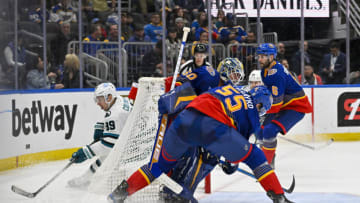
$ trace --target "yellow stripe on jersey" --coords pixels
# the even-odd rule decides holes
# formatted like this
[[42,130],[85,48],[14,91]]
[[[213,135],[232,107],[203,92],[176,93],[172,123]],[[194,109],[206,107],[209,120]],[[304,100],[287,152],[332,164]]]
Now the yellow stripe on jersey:
[[180,97],[178,98],[174,108],[176,108],[179,103],[182,102],[186,101],[190,101],[196,98],[196,95],[191,95],[193,96],[186,96]]
[[196,171],[195,173],[191,184],[190,187],[191,188],[195,182],[197,176],[200,170],[202,163],[202,155],[200,155],[199,160]]

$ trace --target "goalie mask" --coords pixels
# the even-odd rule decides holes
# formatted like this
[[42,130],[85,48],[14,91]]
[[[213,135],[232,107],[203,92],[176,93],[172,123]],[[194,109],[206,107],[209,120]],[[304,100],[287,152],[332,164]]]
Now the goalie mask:
[[233,85],[239,85],[242,80],[243,82],[243,80],[245,76],[243,64],[236,58],[232,58],[228,57],[230,58],[226,58],[220,62],[217,68],[217,69],[220,74],[221,79],[226,83],[230,83]]
[[[106,104],[107,104],[108,108],[114,99],[115,99],[116,95],[116,90],[115,86],[111,83],[100,83],[95,89],[94,95],[94,99],[95,103],[98,103],[99,101],[99,97],[103,97]],[[109,95],[113,96],[112,97],[112,98],[109,102],[108,99]]]
[[[260,117],[261,116],[263,116],[271,107],[273,100],[271,93],[265,86],[257,86],[249,91],[252,97],[254,102],[258,109]],[[258,108],[258,104],[260,104],[260,108]]]

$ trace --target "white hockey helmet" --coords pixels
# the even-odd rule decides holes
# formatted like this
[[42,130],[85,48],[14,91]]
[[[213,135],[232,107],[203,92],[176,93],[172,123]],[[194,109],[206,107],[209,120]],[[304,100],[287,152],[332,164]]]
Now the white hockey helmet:
[[261,71],[259,70],[254,70],[250,73],[249,78],[249,82],[262,82],[261,75]]
[[[114,99],[115,99],[116,95],[116,90],[115,86],[111,83],[107,82],[108,83],[102,83],[100,84],[95,88],[94,97],[95,102],[97,103],[97,97],[101,97],[100,96],[104,97],[106,104],[109,106]],[[112,97],[111,101],[108,101],[108,95],[112,95]]]

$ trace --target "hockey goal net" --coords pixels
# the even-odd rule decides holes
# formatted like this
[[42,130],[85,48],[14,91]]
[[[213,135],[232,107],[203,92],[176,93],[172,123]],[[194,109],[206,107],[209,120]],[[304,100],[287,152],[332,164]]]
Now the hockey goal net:
[[[129,116],[123,129],[113,149],[97,172],[94,176],[88,189],[91,192],[99,194],[108,195],[116,186],[120,184],[122,180],[127,178],[140,167],[146,163],[149,162],[156,135],[158,124],[158,117],[157,102],[160,95],[164,93],[165,89],[165,82],[164,78],[141,78],[139,81],[139,86],[133,110]],[[127,199],[127,202],[159,202],[159,196],[160,184],[155,181],[151,185],[139,191]]]

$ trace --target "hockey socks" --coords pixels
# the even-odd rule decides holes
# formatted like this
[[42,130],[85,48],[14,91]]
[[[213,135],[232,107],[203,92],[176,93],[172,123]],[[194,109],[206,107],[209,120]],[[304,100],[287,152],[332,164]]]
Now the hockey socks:
[[271,164],[274,157],[277,145],[277,138],[276,140],[277,133],[282,131],[282,129],[277,125],[273,123],[270,123],[263,128],[263,140],[262,149],[269,164]]
[[283,194],[284,192],[280,183],[274,171],[269,164],[265,163],[255,169],[254,172],[255,177],[256,177],[266,192],[272,191],[276,194]]
[[272,191],[276,194],[282,194],[284,193],[279,181],[274,171],[268,163],[267,165],[266,159],[263,152],[255,145],[253,145],[253,148],[250,154],[243,162],[249,166],[253,171],[256,178],[260,183],[265,190],[266,191]]
[[128,181],[127,179],[128,187],[127,189],[128,195],[130,195],[145,187],[151,183],[155,178],[151,173],[147,165],[144,165],[129,177]]
[[262,146],[262,150],[269,164],[271,164],[275,154],[276,148],[277,147],[273,148],[268,148],[264,146]]

